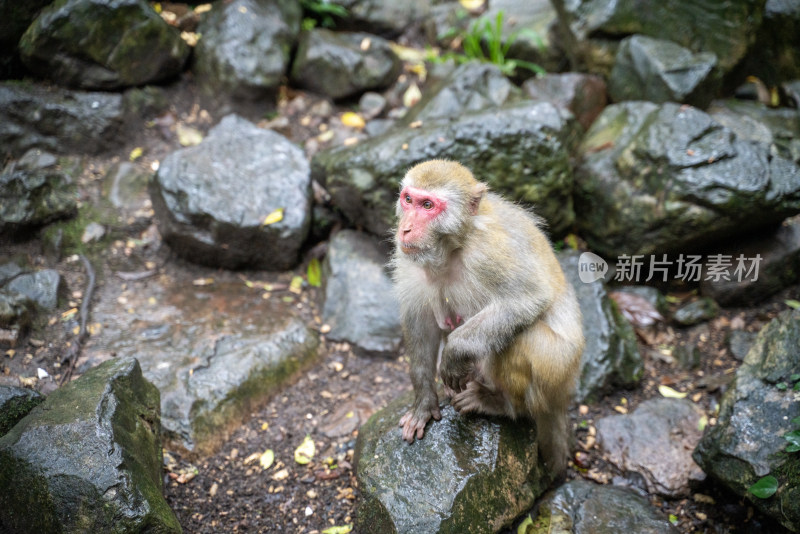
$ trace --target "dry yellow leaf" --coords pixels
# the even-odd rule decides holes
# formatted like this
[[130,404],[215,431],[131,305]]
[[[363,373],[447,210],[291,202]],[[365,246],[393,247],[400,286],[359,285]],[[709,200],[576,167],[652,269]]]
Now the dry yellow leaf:
[[313,439],[307,435],[301,444],[295,451],[294,456],[296,463],[303,465],[308,464],[314,456],[315,452],[315,445]]
[[129,160],[132,162],[139,158],[143,155],[143,148],[141,147],[135,147],[131,152],[129,156]]
[[201,279],[197,279],[193,280],[192,284],[195,286],[206,286],[214,284],[215,282],[213,278],[199,278]]
[[664,385],[659,385],[658,388],[659,393],[664,397],[668,398],[672,398],[681,399],[686,397],[688,393],[686,392],[679,392],[668,386]]
[[178,123],[176,130],[179,143],[183,146],[194,146],[200,144],[203,139],[202,133],[198,130],[189,126],[187,126],[182,123]]
[[283,219],[284,208],[278,208],[265,217],[263,223],[262,221],[262,226],[267,226],[279,222]]
[[459,2],[462,6],[469,11],[477,11],[481,10],[486,2],[486,0],[459,0]]
[[365,126],[365,122],[363,118],[357,113],[353,112],[346,112],[342,114],[341,119],[342,124],[348,127],[359,129],[363,129]]
[[408,87],[404,93],[403,98],[403,105],[408,108],[412,107],[421,100],[422,95],[420,90],[415,82]]
[[259,462],[263,470],[265,470],[272,466],[275,458],[274,451],[271,449],[267,449],[260,455]]

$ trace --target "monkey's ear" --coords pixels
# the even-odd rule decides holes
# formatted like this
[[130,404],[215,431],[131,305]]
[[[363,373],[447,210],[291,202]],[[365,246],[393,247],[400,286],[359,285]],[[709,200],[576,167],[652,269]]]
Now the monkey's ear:
[[471,215],[477,215],[479,209],[480,203],[483,197],[487,190],[487,186],[482,183],[477,183],[472,189],[470,193],[469,210]]

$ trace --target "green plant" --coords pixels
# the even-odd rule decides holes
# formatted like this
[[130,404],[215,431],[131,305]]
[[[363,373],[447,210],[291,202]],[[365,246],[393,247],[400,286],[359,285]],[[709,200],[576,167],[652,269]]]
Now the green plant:
[[545,70],[540,66],[532,62],[508,57],[509,50],[520,36],[524,35],[528,36],[537,42],[539,47],[544,47],[541,38],[534,31],[527,29],[515,31],[505,38],[502,33],[504,13],[501,9],[497,14],[493,21],[487,18],[473,21],[466,31],[450,30],[443,37],[460,37],[463,53],[449,52],[439,56],[440,60],[453,60],[459,64],[475,60],[496,64],[505,75],[510,76],[515,75],[518,69],[524,69],[537,74],[544,74]]
[[331,2],[330,0],[299,0],[305,16],[302,22],[303,30],[309,30],[315,27],[318,23],[325,28],[331,28],[335,27],[335,17],[342,18],[347,17],[349,13],[345,7]]

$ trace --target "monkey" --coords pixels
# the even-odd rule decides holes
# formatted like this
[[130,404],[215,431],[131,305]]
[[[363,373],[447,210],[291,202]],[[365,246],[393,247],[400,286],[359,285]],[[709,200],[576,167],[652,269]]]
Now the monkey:
[[423,438],[427,422],[441,419],[436,383],[437,369],[452,406],[461,414],[470,413],[534,419],[541,455],[548,468],[560,476],[565,471],[568,454],[567,411],[576,382],[584,344],[580,309],[572,286],[568,282],[542,229],[542,220],[534,214],[492,192],[459,162],[433,159],[410,168],[401,181],[396,213],[399,221],[394,234],[395,248],[390,264],[399,305],[414,397],[411,409],[399,420],[403,439],[410,443]]

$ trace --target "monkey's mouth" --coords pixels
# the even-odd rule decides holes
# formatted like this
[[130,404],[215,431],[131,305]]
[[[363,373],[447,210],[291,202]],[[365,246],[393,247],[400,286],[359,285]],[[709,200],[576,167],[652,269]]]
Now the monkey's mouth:
[[419,254],[422,250],[418,247],[413,245],[407,244],[400,242],[400,249],[404,254],[409,255]]

